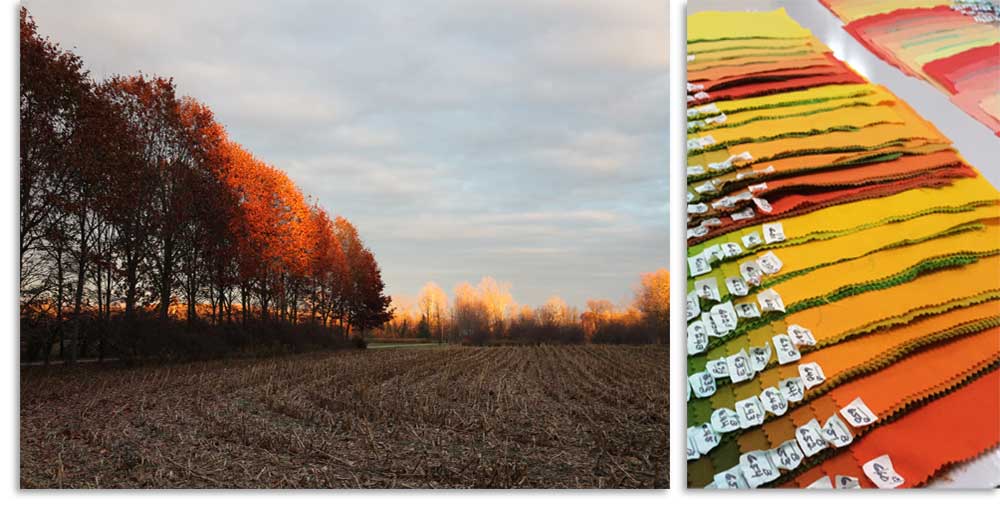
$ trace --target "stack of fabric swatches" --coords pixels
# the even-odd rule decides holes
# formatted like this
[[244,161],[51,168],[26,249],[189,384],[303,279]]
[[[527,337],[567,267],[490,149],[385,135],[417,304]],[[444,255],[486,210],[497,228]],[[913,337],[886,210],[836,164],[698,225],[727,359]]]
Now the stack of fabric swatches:
[[819,0],[845,24],[844,28],[877,56],[911,76],[922,78],[948,94],[956,105],[1000,135],[1000,25],[997,21],[1000,7],[988,2],[957,2],[953,0]]
[[867,82],[782,10],[767,12],[699,12],[688,17],[688,226],[687,235],[688,483],[690,487],[894,488],[923,486],[948,466],[972,460],[1000,443],[1000,193],[959,155],[945,136],[887,89]]

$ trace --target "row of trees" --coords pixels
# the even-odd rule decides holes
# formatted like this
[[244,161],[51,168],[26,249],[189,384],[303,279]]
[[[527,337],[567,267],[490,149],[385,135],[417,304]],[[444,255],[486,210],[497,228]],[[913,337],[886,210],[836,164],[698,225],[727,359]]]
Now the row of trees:
[[426,283],[415,300],[395,297],[393,318],[378,332],[386,338],[421,338],[442,341],[482,344],[490,341],[577,343],[666,344],[669,327],[669,273],[664,269],[641,276],[633,301],[626,306],[618,306],[606,300],[590,300],[582,312],[555,295],[536,308],[518,304],[512,295],[510,284],[496,281],[493,277],[483,277],[476,287],[464,281],[456,286],[451,301],[443,289],[434,282]]
[[382,325],[391,317],[379,266],[349,220],[331,216],[317,203],[308,201],[284,172],[266,163],[230,139],[209,108],[191,97],[180,97],[171,79],[145,75],[115,76],[99,83],[90,78],[80,58],[40,35],[34,21],[23,7],[20,14],[20,231],[22,344],[27,358],[48,357],[55,348],[68,361],[93,353],[103,357],[109,347],[119,356],[142,354],[143,333],[183,324],[188,328],[218,326],[250,328],[259,323],[305,324],[343,338]]

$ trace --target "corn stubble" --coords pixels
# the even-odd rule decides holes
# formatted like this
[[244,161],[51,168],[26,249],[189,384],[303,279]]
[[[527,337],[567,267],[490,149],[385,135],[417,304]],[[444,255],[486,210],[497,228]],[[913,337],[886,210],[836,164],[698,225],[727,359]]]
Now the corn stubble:
[[21,486],[25,488],[453,488],[666,488],[668,471],[668,352],[662,347],[589,346],[542,346],[538,347],[453,347],[434,349],[405,349],[313,355],[263,360],[232,360],[159,367],[101,370],[86,367],[46,370],[29,368],[21,373]]

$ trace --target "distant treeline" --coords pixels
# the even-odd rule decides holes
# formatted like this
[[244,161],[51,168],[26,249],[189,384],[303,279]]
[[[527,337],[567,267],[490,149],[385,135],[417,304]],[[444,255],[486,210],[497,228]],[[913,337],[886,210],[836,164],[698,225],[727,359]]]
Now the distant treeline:
[[664,269],[641,276],[633,301],[621,307],[606,300],[589,300],[583,312],[569,305],[561,298],[554,296],[536,308],[518,305],[513,298],[510,285],[485,276],[476,287],[463,282],[454,289],[452,302],[441,287],[432,282],[426,284],[414,302],[400,297],[394,298],[393,318],[377,331],[376,335],[389,338],[421,338],[445,342],[479,344],[524,344],[547,343],[578,344],[587,343],[622,344],[667,344],[669,325],[669,273]]
[[352,334],[359,336],[391,319],[379,265],[348,219],[332,217],[317,203],[310,203],[284,172],[258,159],[230,139],[207,106],[189,97],[178,97],[172,79],[142,75],[112,77],[99,83],[90,78],[80,58],[40,35],[24,7],[20,13],[20,285],[22,361],[47,360],[54,354],[70,362],[81,356],[146,357],[191,357],[221,355],[237,350],[284,349],[345,345]]

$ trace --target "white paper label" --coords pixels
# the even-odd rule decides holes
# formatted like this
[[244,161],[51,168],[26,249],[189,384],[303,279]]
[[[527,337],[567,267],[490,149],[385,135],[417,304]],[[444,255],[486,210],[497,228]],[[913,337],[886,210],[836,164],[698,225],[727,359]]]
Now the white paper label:
[[722,223],[721,219],[712,217],[714,218],[708,218],[701,221],[700,224],[702,226],[717,226],[722,224]]
[[767,312],[773,311],[774,312],[785,312],[785,308],[782,300],[779,294],[771,288],[757,294],[757,300],[761,307],[762,311]]
[[754,373],[752,369],[749,357],[745,349],[726,358],[727,367],[731,382],[738,383],[749,380],[753,377]]
[[771,348],[769,343],[762,347],[751,347],[749,350],[749,354],[752,368],[756,373],[764,370],[771,357]]
[[797,361],[801,358],[801,355],[792,342],[791,338],[787,335],[783,334],[779,334],[772,337],[777,353],[778,362],[782,365]]
[[697,214],[702,214],[708,211],[708,206],[703,203],[698,203],[694,204],[689,204],[687,207],[687,213],[692,215]]
[[726,285],[728,290],[731,295],[742,296],[747,295],[749,290],[746,284],[742,278],[735,277],[731,277],[725,279]]
[[710,135],[707,135],[699,138],[689,139],[687,142],[687,146],[689,151],[702,149],[708,146],[715,144],[714,138]]
[[713,320],[716,320],[720,327],[728,333],[736,329],[738,325],[738,318],[734,307],[732,301],[727,301],[722,303],[714,305],[711,309],[710,314]]
[[804,396],[804,385],[800,377],[792,377],[780,381],[778,387],[782,394],[788,401],[795,402],[801,401]]
[[821,451],[827,447],[827,443],[822,437],[821,429],[817,420],[813,419],[806,424],[796,429],[795,435],[798,444],[803,453],[806,457],[810,457]]
[[688,428],[687,443],[687,460],[689,461],[694,460],[699,458],[700,456],[694,443],[694,436],[692,432],[697,428],[691,427],[693,428]]
[[720,358],[707,361],[706,364],[706,369],[714,378],[728,378],[729,375],[728,368],[725,358]]
[[721,296],[718,285],[717,279],[714,277],[705,278],[696,280],[694,284],[695,290],[700,298],[717,302],[721,302]]
[[793,470],[799,466],[804,456],[796,441],[794,440],[788,440],[769,452],[769,456],[773,464],[780,469],[787,470]]
[[714,431],[709,424],[705,423],[697,427],[694,436],[694,443],[697,450],[700,454],[706,454],[719,444],[720,440],[719,434]]
[[735,405],[741,429],[746,429],[763,424],[764,418],[764,410],[760,400],[756,395],[749,398],[735,402]]
[[717,489],[748,489],[749,487],[742,473],[739,465],[736,465],[728,470],[718,473],[714,477],[714,484]]
[[764,241],[769,244],[785,241],[785,236],[781,223],[767,223],[763,225]]
[[695,191],[701,194],[706,194],[713,193],[717,190],[715,185],[713,181],[705,181],[694,188]]
[[696,84],[688,82],[687,85],[687,90],[688,92],[692,92],[702,90],[704,89],[704,84]]
[[704,398],[710,396],[716,392],[716,385],[715,378],[706,371],[702,371],[689,376],[689,382],[692,388],[694,395],[699,398]]
[[904,478],[895,471],[890,458],[888,455],[882,455],[864,464],[862,468],[867,477],[878,487],[884,489],[892,489],[904,484]]
[[766,483],[777,479],[780,475],[777,468],[772,463],[769,457],[768,451],[752,451],[741,455],[740,460],[740,467],[748,484],[752,488],[756,488]]
[[809,329],[807,329],[798,325],[793,324],[788,326],[787,333],[791,337],[794,344],[798,346],[815,346],[816,342],[815,338]]
[[760,317],[761,314],[756,304],[750,302],[746,303],[740,303],[735,306],[736,310],[737,316],[741,318],[753,318]]
[[821,384],[825,380],[825,376],[820,366],[816,362],[800,364],[798,366],[799,374],[805,388],[808,389]]
[[773,209],[769,201],[763,198],[757,197],[753,197],[752,200],[755,205],[763,212],[767,214],[771,213]]
[[757,184],[751,185],[747,188],[752,194],[756,194],[760,192],[768,189],[767,182],[762,182]]
[[761,234],[755,231],[741,237],[741,240],[745,248],[749,249],[758,245],[762,244],[763,240],[762,239]]
[[755,217],[755,212],[750,208],[745,208],[730,215],[731,219],[735,222],[741,221]]
[[701,316],[701,320],[705,327],[709,337],[724,337],[728,331],[721,329],[717,319],[713,319],[709,312],[703,312]]
[[857,397],[849,404],[840,410],[840,412],[851,426],[856,427],[863,427],[874,423],[878,419],[875,413],[868,408],[860,397]]
[[700,301],[697,295],[694,291],[688,293],[686,301],[686,315],[688,321],[699,316],[701,312],[700,307]]
[[707,331],[702,321],[699,319],[688,325],[687,330],[687,348],[688,355],[694,355],[705,351],[709,343]]
[[738,415],[736,412],[728,408],[719,408],[713,412],[710,419],[710,423],[713,429],[719,433],[726,433],[740,429],[740,423]]
[[788,403],[780,391],[780,390],[774,387],[766,387],[761,393],[760,397],[764,410],[778,416],[784,415],[788,408]]
[[806,487],[806,489],[833,489],[833,484],[828,476],[824,475]]
[[699,276],[711,272],[711,266],[709,260],[705,257],[703,253],[699,253],[699,254],[688,258],[689,274],[691,276]]
[[719,244],[714,244],[702,250],[704,254],[708,257],[710,261],[714,260],[718,260],[720,261],[724,259],[724,256],[722,248]]
[[696,176],[704,174],[705,170],[703,166],[699,165],[687,166],[687,176]]
[[822,428],[823,438],[830,444],[838,448],[848,445],[853,441],[853,436],[847,427],[837,415],[833,414],[826,422]]
[[721,245],[722,255],[723,253],[724,258],[732,258],[740,256],[742,254],[742,250],[738,243],[731,242],[726,242]]
[[760,284],[762,273],[755,260],[749,260],[748,261],[741,263],[739,269],[744,280],[750,285],[756,286]]
[[709,98],[710,96],[709,94],[703,91],[700,91],[694,94],[694,98],[697,100],[704,100]]
[[779,272],[783,266],[781,260],[771,251],[769,251],[757,258],[757,264],[763,272],[770,275]]
[[689,239],[694,238],[701,237],[708,234],[709,232],[708,228],[704,226],[697,226],[699,227],[691,228],[687,229],[687,238]]
[[835,477],[834,484],[836,489],[860,489],[861,487],[858,478],[842,475],[836,475]]

